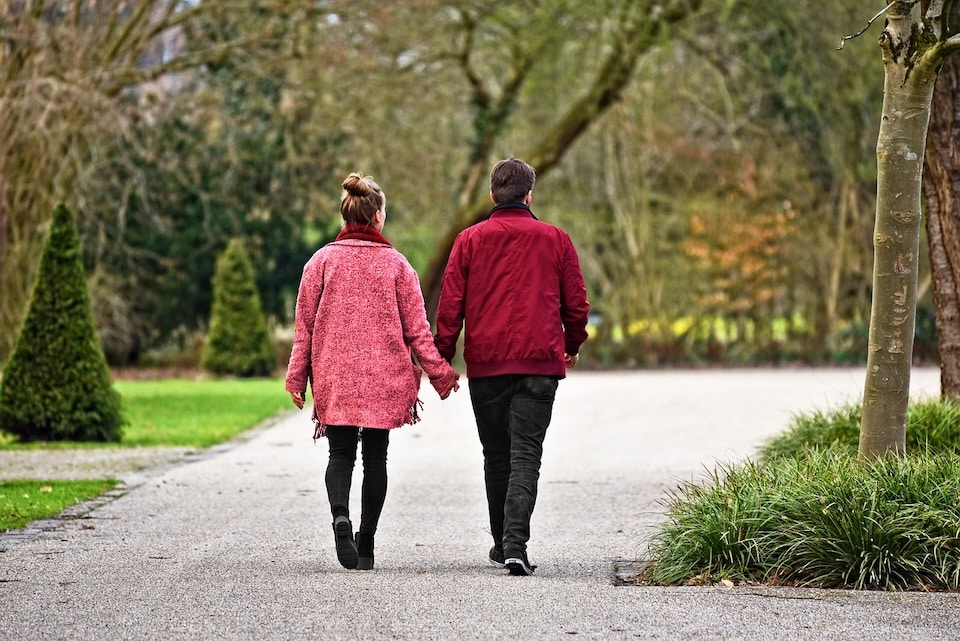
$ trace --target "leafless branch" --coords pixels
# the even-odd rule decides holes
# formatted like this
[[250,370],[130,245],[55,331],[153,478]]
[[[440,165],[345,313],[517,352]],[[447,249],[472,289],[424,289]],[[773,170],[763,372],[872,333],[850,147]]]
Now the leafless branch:
[[490,101],[490,97],[472,63],[471,56],[474,44],[474,38],[477,26],[476,19],[465,10],[460,10],[459,14],[463,29],[462,44],[456,56],[461,69],[472,91],[474,102],[479,105],[487,105]]
[[[875,21],[887,12],[887,11],[901,0],[895,0],[889,3],[886,7],[879,11],[874,17],[869,20],[864,28],[855,34],[843,36],[837,49],[842,50],[846,41],[854,39],[864,34],[872,25]],[[915,3],[918,0],[914,0]]]

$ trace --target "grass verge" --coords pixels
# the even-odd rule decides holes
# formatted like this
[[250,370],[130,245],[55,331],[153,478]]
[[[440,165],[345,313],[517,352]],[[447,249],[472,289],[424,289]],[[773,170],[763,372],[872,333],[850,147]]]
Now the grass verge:
[[0,481],[0,531],[21,528],[31,521],[51,517],[61,513],[65,508],[94,498],[117,485],[117,480],[100,480],[70,481],[10,480]]
[[[115,385],[122,398],[123,410],[127,423],[120,444],[63,442],[53,443],[21,443],[0,433],[0,449],[65,449],[143,446],[176,446],[206,448],[225,441],[292,406],[281,379],[227,379],[205,380],[175,379],[135,381],[117,381]],[[71,505],[96,497],[116,485],[114,480],[31,481],[0,481],[0,531],[22,527],[30,521],[55,516]]]
[[122,398],[126,417],[129,422],[121,444],[144,446],[161,445],[207,447],[223,442],[275,415],[282,410],[293,407],[281,379],[238,379],[196,380],[178,379],[159,381],[120,381],[115,385]]
[[[836,448],[852,456],[857,455],[862,406],[858,403],[839,406],[826,411],[815,411],[795,416],[784,432],[767,443],[760,450],[760,460],[768,460],[782,456],[793,456],[808,450]],[[906,420],[906,446],[908,452],[953,452],[960,453],[960,401],[934,399],[914,401],[909,404]]]
[[20,443],[9,437],[0,436],[0,449],[30,449],[135,446],[179,446],[205,448],[225,441],[292,406],[281,379],[221,379],[203,380],[175,379],[140,381],[116,381],[115,386],[122,399],[123,412],[128,424],[124,428],[122,441],[118,444],[61,442]]

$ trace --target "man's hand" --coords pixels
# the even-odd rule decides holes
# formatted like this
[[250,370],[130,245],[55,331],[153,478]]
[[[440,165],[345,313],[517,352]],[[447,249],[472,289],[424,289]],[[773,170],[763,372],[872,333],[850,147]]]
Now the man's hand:
[[451,385],[440,391],[438,393],[441,399],[444,400],[449,397],[450,394],[459,390],[459,385],[458,381],[459,377],[458,373]]
[[305,398],[304,393],[298,392],[290,392],[291,399],[295,406],[299,409],[303,409],[305,402]]
[[573,355],[565,354],[564,357],[565,364],[568,369],[576,366],[578,362],[579,358],[578,354]]

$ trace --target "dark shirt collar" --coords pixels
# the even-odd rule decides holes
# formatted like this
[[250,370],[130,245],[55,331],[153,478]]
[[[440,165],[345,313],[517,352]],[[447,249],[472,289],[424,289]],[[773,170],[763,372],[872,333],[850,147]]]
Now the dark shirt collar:
[[487,219],[497,212],[505,210],[521,210],[525,211],[533,218],[537,220],[536,216],[531,211],[529,206],[521,202],[507,202],[494,206],[488,213],[486,217]]

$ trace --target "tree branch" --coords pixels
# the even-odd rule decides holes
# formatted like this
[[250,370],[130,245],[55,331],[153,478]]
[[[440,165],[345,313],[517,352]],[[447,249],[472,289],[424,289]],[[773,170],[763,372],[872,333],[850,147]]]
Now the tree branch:
[[615,41],[610,52],[588,91],[568,109],[562,118],[541,140],[534,151],[529,156],[529,162],[541,172],[551,168],[558,162],[563,153],[583,132],[595,120],[619,98],[633,73],[641,53],[651,47],[659,34],[672,20],[668,17],[662,17],[650,24],[649,17],[638,12],[624,18],[626,28]]
[[456,55],[456,59],[472,91],[473,101],[475,105],[484,107],[490,103],[490,97],[479,76],[473,68],[470,58],[473,46],[476,27],[476,20],[464,10],[459,12],[463,26],[463,40],[462,45]]
[[[868,20],[866,26],[857,33],[850,35],[842,36],[841,41],[837,48],[838,50],[842,50],[846,41],[854,39],[859,37],[869,30],[875,21],[885,14],[886,12],[901,0],[894,0],[881,10],[872,18]],[[914,0],[915,3],[918,0]]]
[[144,1],[134,12],[125,23],[117,39],[107,47],[106,52],[105,59],[109,60],[118,59],[129,38],[134,34],[137,28],[144,20],[149,18],[152,4]]
[[944,56],[955,54],[958,51],[960,51],[960,34],[955,34],[943,42],[943,48]]
[[520,91],[538,57],[535,53],[528,53],[520,46],[511,47],[512,63],[506,80],[498,96],[494,97],[472,65],[471,56],[474,47],[477,24],[474,17],[462,10],[460,14],[464,30],[464,39],[456,59],[470,86],[474,112],[474,138],[471,144],[471,150],[462,176],[458,206],[460,212],[477,198],[487,169],[487,162],[494,143],[502,132],[519,97]]

